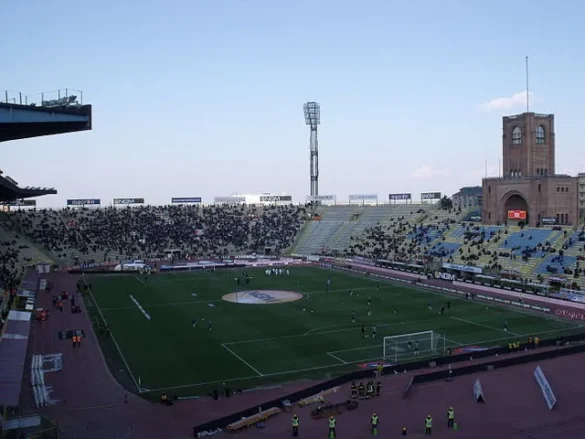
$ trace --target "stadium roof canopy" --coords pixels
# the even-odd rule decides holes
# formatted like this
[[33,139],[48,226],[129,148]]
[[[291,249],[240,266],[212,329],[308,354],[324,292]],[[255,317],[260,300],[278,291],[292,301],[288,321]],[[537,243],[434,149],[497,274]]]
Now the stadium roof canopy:
[[23,199],[41,196],[44,195],[57,194],[57,190],[53,188],[29,187],[22,188],[5,177],[0,176],[0,202],[8,202]]

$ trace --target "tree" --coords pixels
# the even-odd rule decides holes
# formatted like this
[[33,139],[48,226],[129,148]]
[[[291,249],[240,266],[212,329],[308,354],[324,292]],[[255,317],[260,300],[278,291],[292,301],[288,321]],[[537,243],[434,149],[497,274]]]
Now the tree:
[[440,203],[440,208],[443,210],[449,210],[453,208],[453,203],[451,198],[449,198],[445,195],[441,198]]

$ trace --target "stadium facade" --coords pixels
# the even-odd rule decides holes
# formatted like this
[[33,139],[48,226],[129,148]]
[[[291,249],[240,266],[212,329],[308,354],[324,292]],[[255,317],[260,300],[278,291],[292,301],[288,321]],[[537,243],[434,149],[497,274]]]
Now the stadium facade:
[[502,168],[503,176],[495,178],[484,178],[482,184],[482,222],[489,225],[498,225],[510,223],[523,223],[534,227],[543,224],[576,225],[579,220],[579,178],[566,175],[557,175],[555,167],[555,148],[554,115],[529,112],[503,118],[503,129],[502,150],[503,164]]

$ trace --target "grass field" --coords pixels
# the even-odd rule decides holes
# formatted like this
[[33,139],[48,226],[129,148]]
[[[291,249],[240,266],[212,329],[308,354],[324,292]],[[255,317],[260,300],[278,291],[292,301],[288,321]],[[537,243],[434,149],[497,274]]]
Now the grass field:
[[[251,387],[306,378],[323,378],[357,369],[359,364],[382,359],[382,337],[431,330],[445,337],[445,347],[502,345],[512,338],[524,340],[530,335],[539,335],[543,339],[580,330],[576,324],[541,315],[469,301],[403,285],[398,285],[336,271],[294,266],[288,277],[267,276],[263,269],[248,270],[252,279],[250,285],[240,286],[239,290],[285,290],[303,293],[303,298],[294,302],[260,305],[226,302],[222,297],[237,290],[235,279],[241,271],[191,272],[154,275],[145,283],[141,277],[130,275],[98,276],[88,279],[93,286],[87,309],[96,323],[102,318],[111,326],[113,337],[100,336],[100,341],[111,370],[118,379],[139,383],[143,391],[157,394],[164,389],[179,395],[203,394],[224,381],[232,387]],[[361,324],[378,327],[378,338],[361,338]],[[452,308],[441,316],[437,310],[449,300]],[[368,316],[367,296],[372,298],[372,315]],[[331,292],[326,292],[326,278],[331,278]],[[351,322],[351,312],[356,311],[356,323]],[[208,331],[208,321],[214,322],[212,333]],[[504,321],[509,323],[508,333],[503,330]],[[199,324],[193,329],[192,322],[196,318]],[[354,291],[353,297],[348,296],[350,286]],[[426,309],[430,302],[434,311]]]

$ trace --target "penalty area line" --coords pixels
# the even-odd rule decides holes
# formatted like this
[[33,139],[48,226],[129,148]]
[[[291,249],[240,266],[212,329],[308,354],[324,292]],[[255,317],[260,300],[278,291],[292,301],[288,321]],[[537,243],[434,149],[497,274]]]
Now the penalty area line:
[[516,336],[520,337],[522,335],[511,331],[508,331],[491,326],[483,324],[469,320],[451,316],[450,318],[461,322],[480,327],[491,330],[496,331],[503,333],[507,333],[513,335],[511,336]]
[[343,364],[348,364],[347,362],[336,356],[330,352],[326,352],[326,356],[327,355],[340,362]]
[[264,376],[261,372],[240,356],[223,343],[221,346],[252,370],[260,377]]

